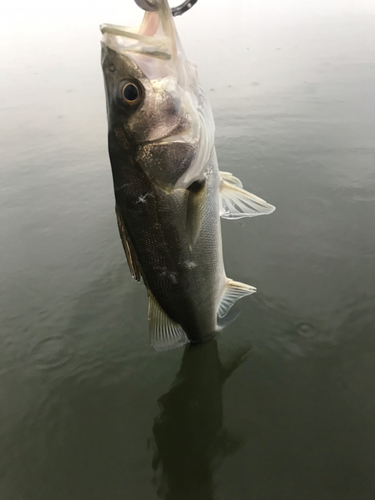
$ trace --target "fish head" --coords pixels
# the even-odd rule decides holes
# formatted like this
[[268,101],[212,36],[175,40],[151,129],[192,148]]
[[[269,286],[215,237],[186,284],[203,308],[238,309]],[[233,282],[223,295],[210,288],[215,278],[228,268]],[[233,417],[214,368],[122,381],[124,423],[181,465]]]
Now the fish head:
[[214,124],[211,109],[199,84],[196,66],[187,59],[181,45],[167,0],[156,0],[158,10],[145,13],[141,25],[136,28],[129,28],[116,25],[102,25],[102,66],[105,83],[108,121],[110,133],[124,149],[134,149],[142,166],[153,179],[180,187],[185,187],[198,178],[201,165],[208,160],[214,144]]

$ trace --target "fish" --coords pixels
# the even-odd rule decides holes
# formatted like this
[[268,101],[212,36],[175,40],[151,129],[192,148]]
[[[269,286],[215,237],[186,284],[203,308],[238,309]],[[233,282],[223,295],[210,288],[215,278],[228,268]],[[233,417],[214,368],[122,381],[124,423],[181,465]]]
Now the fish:
[[157,0],[157,11],[145,12],[141,25],[134,28],[110,24],[101,24],[102,40],[102,54],[101,61],[104,78],[108,127],[108,149],[112,171],[118,228],[131,274],[136,281],[144,280],[149,300],[148,318],[150,342],[155,351],[165,351],[183,346],[188,343],[205,343],[238,317],[238,311],[231,309],[236,300],[256,292],[255,287],[227,278],[224,267],[220,218],[234,219],[272,213],[275,207],[243,189],[241,181],[229,172],[220,172],[215,149],[215,125],[211,107],[199,82],[196,65],[187,58],[181,44],[167,0]]

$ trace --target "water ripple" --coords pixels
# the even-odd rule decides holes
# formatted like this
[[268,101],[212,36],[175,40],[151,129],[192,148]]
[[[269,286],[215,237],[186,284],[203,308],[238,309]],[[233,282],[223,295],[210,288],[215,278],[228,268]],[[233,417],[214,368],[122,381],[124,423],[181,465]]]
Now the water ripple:
[[33,347],[31,354],[31,360],[36,367],[41,370],[46,370],[55,369],[64,366],[69,361],[72,351],[66,339],[63,335],[52,335],[41,340]]

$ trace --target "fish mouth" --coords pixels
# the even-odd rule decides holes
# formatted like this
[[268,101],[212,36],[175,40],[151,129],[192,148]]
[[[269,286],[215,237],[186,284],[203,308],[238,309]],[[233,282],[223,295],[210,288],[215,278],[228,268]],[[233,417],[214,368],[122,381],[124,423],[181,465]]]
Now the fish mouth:
[[177,54],[177,47],[178,39],[174,23],[172,13],[167,0],[156,0],[154,3],[157,10],[153,11],[146,11],[140,26],[134,28],[113,24],[103,24],[99,27],[103,35],[102,42],[109,47],[120,53],[128,55],[140,55],[149,56],[167,61],[173,59]]

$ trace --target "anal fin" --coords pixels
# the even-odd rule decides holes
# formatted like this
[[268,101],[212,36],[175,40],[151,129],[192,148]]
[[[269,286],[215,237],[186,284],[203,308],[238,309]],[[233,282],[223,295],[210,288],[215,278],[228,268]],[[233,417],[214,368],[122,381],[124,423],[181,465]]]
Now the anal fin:
[[228,326],[235,321],[240,314],[241,314],[241,310],[235,308],[231,308],[227,314],[223,317],[218,316],[217,321],[217,325],[220,331]]
[[125,253],[128,264],[132,277],[139,283],[142,275],[138,261],[135,253],[133,249],[129,238],[126,232],[125,226],[122,219],[119,209],[116,204],[116,213],[119,231]]
[[181,347],[189,342],[185,332],[180,325],[169,318],[169,317],[161,307],[153,295],[149,291],[149,326],[150,342],[153,348],[157,351],[166,351]]
[[225,287],[221,301],[218,307],[218,317],[222,318],[227,315],[228,312],[231,308],[235,302],[243,297],[251,294],[256,292],[256,288],[250,285],[228,279],[227,283]]
[[221,172],[221,176],[222,180],[220,188],[220,217],[228,219],[237,219],[245,217],[253,217],[258,215],[269,214],[275,210],[275,207],[264,200],[251,193],[242,189],[242,185],[241,181],[228,172]]

